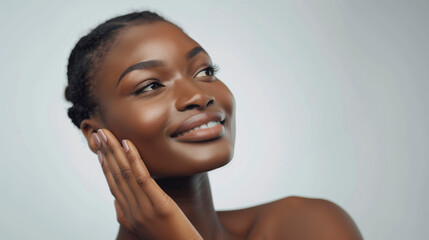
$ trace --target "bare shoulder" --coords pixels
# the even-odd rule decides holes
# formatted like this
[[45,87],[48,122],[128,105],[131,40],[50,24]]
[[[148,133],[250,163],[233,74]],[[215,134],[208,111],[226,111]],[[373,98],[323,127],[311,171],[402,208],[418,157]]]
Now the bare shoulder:
[[218,211],[218,215],[225,228],[239,239],[307,239],[328,239],[332,240],[339,239],[363,239],[356,225],[351,218],[343,209],[333,202],[324,199],[297,197],[299,196],[291,196],[253,207],[243,209],[228,211]]
[[266,224],[269,223],[271,227],[269,232],[265,233],[271,239],[286,237],[294,239],[328,239],[332,240],[339,239],[363,239],[356,225],[350,216],[338,205],[328,200],[315,198],[307,198],[295,196],[291,196],[268,203],[269,207],[261,214],[262,223]]
[[262,212],[265,212],[269,207],[269,203],[265,204],[240,209],[232,210],[217,211],[217,214],[221,223],[225,229],[229,232],[229,234],[235,237],[235,239],[249,239],[248,237],[254,228],[255,223],[257,222],[260,217]]

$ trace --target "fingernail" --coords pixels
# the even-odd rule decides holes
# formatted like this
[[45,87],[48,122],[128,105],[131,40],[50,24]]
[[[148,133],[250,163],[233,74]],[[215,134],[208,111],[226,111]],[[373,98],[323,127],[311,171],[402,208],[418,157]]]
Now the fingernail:
[[100,140],[97,134],[95,133],[92,134],[94,140],[97,144],[98,148],[99,146],[100,148],[101,144]]
[[123,141],[122,139],[122,144],[126,152],[130,151],[129,150],[129,147],[125,139]]
[[103,131],[101,130],[103,129],[99,129],[98,131],[99,135],[100,133],[101,139],[105,144],[107,144],[107,138]]
[[101,151],[97,151],[97,155],[100,163],[101,165],[103,161],[103,157]]

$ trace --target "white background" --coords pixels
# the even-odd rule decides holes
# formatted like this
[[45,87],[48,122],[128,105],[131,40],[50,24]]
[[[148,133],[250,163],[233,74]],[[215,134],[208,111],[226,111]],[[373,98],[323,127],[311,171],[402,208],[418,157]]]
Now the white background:
[[66,66],[69,53],[79,38],[104,20],[134,10],[153,10],[176,23],[205,48],[220,67],[219,77],[232,91],[236,99],[237,136],[234,159],[227,166],[210,172],[215,205],[217,209],[233,209],[251,206],[293,195],[329,199],[345,209],[357,224],[365,239],[425,239],[429,206],[427,177],[428,167],[428,129],[429,1],[281,1],[277,2],[245,1],[82,1],[0,1],[0,12],[1,149],[0,184],[0,231],[3,239],[115,239],[118,229],[111,195],[96,157],[88,148],[82,135],[66,116],[68,106],[63,97],[66,80]]

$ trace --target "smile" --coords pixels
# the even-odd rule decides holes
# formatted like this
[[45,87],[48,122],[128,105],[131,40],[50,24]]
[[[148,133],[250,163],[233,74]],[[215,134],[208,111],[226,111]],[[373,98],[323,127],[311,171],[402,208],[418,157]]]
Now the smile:
[[190,142],[194,142],[205,141],[220,137],[224,135],[225,129],[223,123],[224,125],[225,120],[221,121],[211,121],[207,123],[205,123],[199,126],[185,132],[173,135],[172,134],[172,138],[173,138],[180,141]]

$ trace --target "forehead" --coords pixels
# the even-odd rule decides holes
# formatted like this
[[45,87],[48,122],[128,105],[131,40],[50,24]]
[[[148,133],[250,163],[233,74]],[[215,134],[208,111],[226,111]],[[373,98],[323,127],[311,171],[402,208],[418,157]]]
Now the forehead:
[[180,29],[172,24],[165,22],[155,22],[155,23],[136,25],[128,28],[121,32],[109,51],[105,59],[107,65],[122,66],[124,69],[131,65],[145,60],[158,59],[163,60],[167,62],[180,60],[187,51],[198,44]]
[[115,82],[120,76],[123,71],[130,66],[139,62],[156,59],[165,61],[168,65],[177,64],[185,64],[184,54],[189,50],[198,45],[195,41],[182,31],[181,29],[170,23],[161,21],[159,22],[141,24],[129,27],[120,32],[117,38],[106,54],[97,73],[97,82],[103,85],[109,84]]

